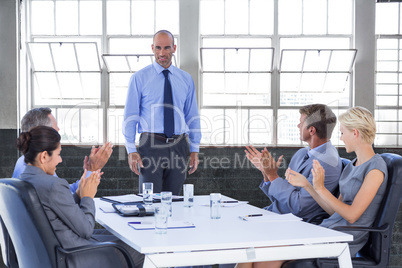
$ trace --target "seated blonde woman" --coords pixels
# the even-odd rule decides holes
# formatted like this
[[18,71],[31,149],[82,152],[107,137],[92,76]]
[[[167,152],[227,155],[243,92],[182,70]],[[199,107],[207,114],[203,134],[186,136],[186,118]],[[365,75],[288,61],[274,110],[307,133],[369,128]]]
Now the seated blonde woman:
[[[356,158],[346,166],[341,175],[339,182],[340,193],[339,198],[334,197],[324,186],[325,175],[325,171],[316,159],[313,165],[313,185],[310,184],[304,176],[290,169],[286,171],[286,179],[292,185],[304,188],[327,213],[331,216],[320,224],[320,226],[331,228],[338,226],[351,226],[356,225],[370,227],[373,223],[385,191],[387,180],[387,167],[382,157],[374,152],[372,145],[374,141],[376,131],[376,127],[374,119],[370,111],[362,107],[355,107],[349,109],[339,117],[341,136],[341,140],[344,142],[347,153],[355,152]],[[349,245],[351,256],[353,256],[361,249],[368,239],[368,232],[362,231],[348,232],[353,235],[354,239]],[[237,267],[241,268],[250,267],[281,267],[285,261],[275,261],[271,262],[249,263],[238,264]]]

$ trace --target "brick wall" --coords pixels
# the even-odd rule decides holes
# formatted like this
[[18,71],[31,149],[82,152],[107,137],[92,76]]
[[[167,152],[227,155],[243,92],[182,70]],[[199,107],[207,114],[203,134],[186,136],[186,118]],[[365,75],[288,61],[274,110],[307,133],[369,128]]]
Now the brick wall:
[[[195,194],[199,195],[217,192],[241,200],[245,200],[258,207],[264,207],[270,204],[270,200],[258,188],[262,178],[260,172],[251,166],[245,157],[244,148],[221,147],[223,148],[201,148],[199,169],[187,178],[186,182],[195,184]],[[127,163],[127,156],[124,147],[115,147],[111,158],[103,170],[104,174],[96,196],[127,194],[132,193],[138,193],[138,176],[131,172]],[[63,146],[62,155],[63,161],[57,168],[58,177],[66,178],[69,182],[73,182],[82,175],[82,164],[85,154],[88,155],[91,147]],[[18,154],[14,146],[16,130],[0,130],[0,139],[3,141],[0,146],[0,178],[5,178],[11,176]],[[390,267],[402,267],[402,207],[398,214],[396,223],[394,227]],[[277,157],[282,154],[284,155],[284,164],[279,171],[282,176],[293,153],[299,148],[271,148],[271,153]],[[388,152],[402,154],[402,149],[377,149],[377,153]],[[355,154],[346,154],[345,150],[340,148],[339,153],[342,157],[352,159]]]

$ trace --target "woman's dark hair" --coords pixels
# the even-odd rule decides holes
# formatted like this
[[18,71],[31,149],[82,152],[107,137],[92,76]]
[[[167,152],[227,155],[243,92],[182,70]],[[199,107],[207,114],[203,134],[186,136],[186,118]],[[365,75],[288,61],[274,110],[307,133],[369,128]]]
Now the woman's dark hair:
[[42,152],[46,150],[50,157],[53,151],[58,148],[61,138],[58,132],[54,129],[50,127],[44,126],[37,126],[26,132],[21,133],[17,140],[17,148],[23,153],[25,158],[24,161],[27,163],[33,163],[37,155]]

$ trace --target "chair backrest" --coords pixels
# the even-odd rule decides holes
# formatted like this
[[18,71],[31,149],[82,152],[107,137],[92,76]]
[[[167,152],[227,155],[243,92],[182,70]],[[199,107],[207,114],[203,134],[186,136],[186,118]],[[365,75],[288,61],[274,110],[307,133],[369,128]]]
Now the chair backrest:
[[26,182],[19,179],[0,179],[0,215],[8,232],[14,246],[18,261],[20,267],[45,268],[57,267],[56,248],[60,245],[50,224],[41,203],[33,186]]
[[388,241],[387,245],[382,245],[382,234],[377,232],[371,232],[368,243],[363,248],[361,252],[366,255],[371,256],[377,263],[381,262],[385,264],[388,263],[392,238],[392,232],[402,196],[402,158],[400,155],[388,153],[383,153],[381,155],[387,165],[388,173],[388,181],[384,198],[381,204],[376,218],[373,227],[378,227],[387,226],[389,227],[387,235]]

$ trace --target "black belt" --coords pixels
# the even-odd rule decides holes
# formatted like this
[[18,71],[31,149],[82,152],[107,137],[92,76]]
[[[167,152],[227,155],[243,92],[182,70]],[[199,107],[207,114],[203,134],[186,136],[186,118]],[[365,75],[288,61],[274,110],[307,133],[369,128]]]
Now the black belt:
[[151,136],[158,140],[162,141],[166,143],[174,143],[179,140],[185,137],[186,135],[187,134],[175,135],[171,135],[173,136],[169,138],[164,134],[158,133],[154,133],[144,132],[143,134]]

